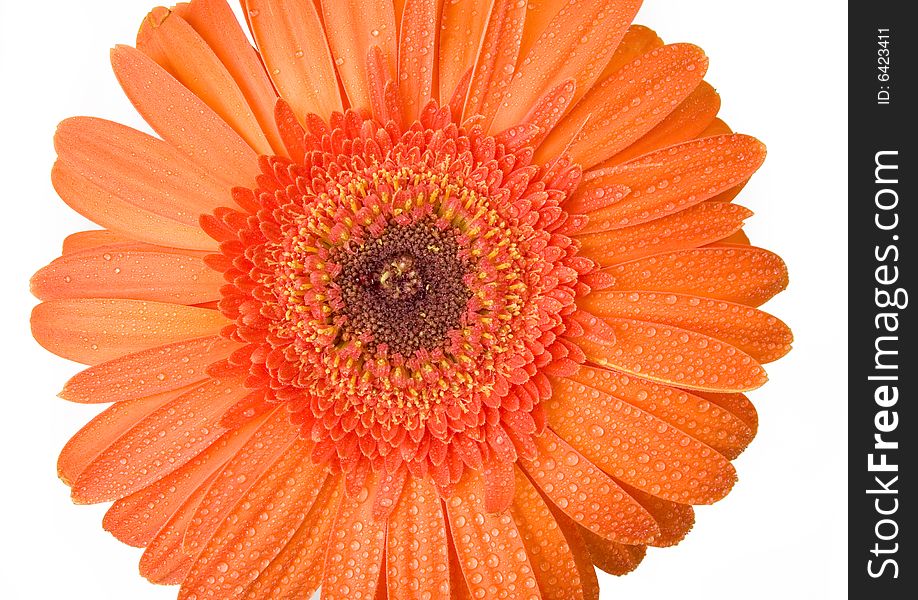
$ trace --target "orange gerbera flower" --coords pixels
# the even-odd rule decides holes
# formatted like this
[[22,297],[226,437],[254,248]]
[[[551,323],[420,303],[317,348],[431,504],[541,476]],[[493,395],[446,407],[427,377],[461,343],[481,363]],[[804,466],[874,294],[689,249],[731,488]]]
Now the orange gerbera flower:
[[782,259],[750,244],[740,228],[751,213],[731,201],[765,158],[763,145],[718,121],[719,96],[703,79],[708,60],[695,45],[662,43],[647,27],[629,26],[641,2],[634,0],[549,0],[538,4],[503,0],[248,0],[243,3],[256,52],[223,0],[196,0],[150,13],[141,26],[136,47],[115,47],[113,68],[128,97],[161,139],[101,119],[70,118],[57,131],[53,185],[67,204],[106,229],[71,235],[61,257],[34,275],[33,335],[52,353],[90,365],[66,384],[61,396],[74,402],[113,403],[66,444],[58,468],[78,503],[114,501],[103,526],[125,543],[145,548],[140,572],[155,583],[181,584],[180,599],[308,597],[321,586],[323,598],[597,598],[594,566],[621,575],[640,563],[647,546],[675,545],[693,525],[693,505],[717,502],[735,483],[733,460],[756,434],[756,413],[743,393],[766,382],[762,365],[788,352],[792,334],[782,322],[756,308],[787,285]]

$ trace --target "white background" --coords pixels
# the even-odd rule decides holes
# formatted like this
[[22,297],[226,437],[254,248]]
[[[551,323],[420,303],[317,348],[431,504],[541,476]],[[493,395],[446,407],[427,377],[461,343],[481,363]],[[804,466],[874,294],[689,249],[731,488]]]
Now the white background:
[[[716,506],[699,508],[695,529],[679,547],[651,551],[638,571],[622,579],[600,574],[604,598],[705,600],[748,599],[838,599],[846,596],[847,499],[846,495],[847,197],[847,20],[844,3],[829,1],[646,0],[637,22],[652,26],[667,42],[690,41],[704,47],[712,62],[707,78],[723,97],[722,117],[737,131],[754,134],[768,144],[769,158],[738,200],[756,212],[746,228],[754,243],[774,249],[788,261],[791,277],[790,289],[764,307],[791,324],[796,334],[795,351],[769,368],[771,383],[751,395],[761,418],[759,434],[749,450],[735,462],[741,477],[733,492]],[[29,337],[28,314],[35,301],[28,293],[28,276],[56,256],[63,236],[89,225],[57,199],[48,179],[54,156],[51,141],[56,122],[70,115],[94,115],[142,127],[108,68],[108,49],[116,43],[130,43],[152,0],[114,0],[35,2],[0,0],[0,204],[0,265],[3,285],[0,337],[4,378],[0,415],[0,597],[10,600],[68,598],[75,600],[174,599],[176,589],[151,586],[136,573],[140,551],[122,545],[100,528],[104,506],[73,506],[55,474],[56,455],[64,443],[98,409],[70,404],[54,396],[78,367],[45,352]]]

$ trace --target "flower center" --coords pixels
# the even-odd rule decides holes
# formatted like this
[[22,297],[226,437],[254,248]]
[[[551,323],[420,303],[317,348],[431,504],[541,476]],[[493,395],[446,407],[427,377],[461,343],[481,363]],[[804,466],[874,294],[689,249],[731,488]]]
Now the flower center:
[[408,253],[400,253],[388,260],[379,274],[377,283],[387,297],[396,300],[413,298],[425,286],[416,267],[414,256]]
[[465,467],[480,469],[485,461],[514,462],[518,451],[532,452],[532,438],[544,425],[540,405],[550,396],[549,367],[577,365],[584,358],[565,338],[569,329],[577,331],[575,298],[587,288],[578,279],[595,266],[577,254],[578,244],[568,236],[586,221],[561,207],[580,180],[579,168],[562,160],[547,168],[532,164],[532,150],[487,136],[475,122],[464,128],[452,123],[449,110],[429,105],[421,120],[405,130],[351,113],[334,115],[329,125],[312,118],[298,160],[262,156],[257,188],[233,191],[243,212],[224,210],[203,221],[221,245],[221,255],[211,260],[231,283],[224,287],[220,308],[234,323],[225,333],[248,346],[227,360],[249,366],[249,384],[264,391],[267,403],[286,403],[301,432],[316,442],[312,459],[338,466],[356,482],[372,468],[393,474],[406,467],[418,477],[429,472],[446,497]]
[[382,234],[353,249],[347,247],[335,253],[332,258],[342,267],[334,281],[340,291],[343,306],[341,311],[346,317],[338,343],[365,336],[369,349],[374,350],[384,343],[391,353],[408,357],[421,349],[431,350],[442,346],[449,331],[460,328],[466,304],[471,294],[463,279],[470,269],[461,254],[454,230],[437,228],[431,218],[408,225],[389,225]]

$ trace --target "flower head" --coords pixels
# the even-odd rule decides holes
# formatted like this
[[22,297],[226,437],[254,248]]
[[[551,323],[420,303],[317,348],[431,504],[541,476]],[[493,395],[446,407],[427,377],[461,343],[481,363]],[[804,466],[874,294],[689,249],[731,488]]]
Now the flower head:
[[146,547],[140,571],[153,582],[181,584],[180,598],[307,597],[321,586],[324,597],[596,598],[595,566],[619,575],[634,569],[648,545],[675,545],[693,525],[692,505],[720,500],[736,481],[731,462],[756,434],[756,413],[743,393],[765,383],[763,364],[787,353],[792,338],[785,324],[756,308],[786,286],[786,270],[777,255],[750,245],[741,228],[750,212],[731,201],[764,160],[764,146],[718,121],[719,97],[702,79],[708,61],[696,46],[662,43],[650,29],[629,25],[640,2],[437,2],[247,0],[243,4],[257,51],[249,44],[224,0],[194,0],[149,14],[133,47],[113,49],[113,68],[126,93],[160,139],[96,118],[64,121],[56,136],[55,187],[68,204],[106,229],[71,235],[61,257],[35,275],[31,289],[43,301],[32,315],[34,337],[54,353],[91,365],[66,384],[61,396],[72,401],[115,403],[76,435],[60,455],[59,472],[78,502],[115,501],[103,524],[125,543]]

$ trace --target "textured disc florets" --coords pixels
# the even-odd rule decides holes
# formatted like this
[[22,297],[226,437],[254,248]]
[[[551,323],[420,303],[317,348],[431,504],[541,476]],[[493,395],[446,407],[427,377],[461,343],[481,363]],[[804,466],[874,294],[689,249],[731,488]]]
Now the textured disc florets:
[[485,135],[476,123],[453,124],[448,110],[429,105],[419,121],[405,131],[350,112],[334,115],[329,125],[313,118],[302,135],[302,157],[263,157],[257,189],[234,192],[241,211],[225,211],[205,219],[204,226],[223,244],[211,263],[225,271],[228,282],[219,308],[234,321],[226,335],[249,344],[230,360],[249,366],[253,384],[269,390],[267,402],[286,402],[303,435],[316,441],[314,458],[342,468],[357,482],[372,468],[398,474],[406,467],[417,474],[429,473],[447,495],[465,467],[480,468],[491,460],[511,464],[519,453],[532,453],[531,436],[543,428],[539,404],[551,393],[544,369],[560,370],[584,361],[576,346],[561,338],[577,335],[575,298],[587,290],[578,278],[595,268],[590,260],[576,256],[577,244],[568,236],[586,220],[566,213],[561,206],[581,177],[577,167],[561,161],[546,168],[531,164],[532,151],[522,143]]

